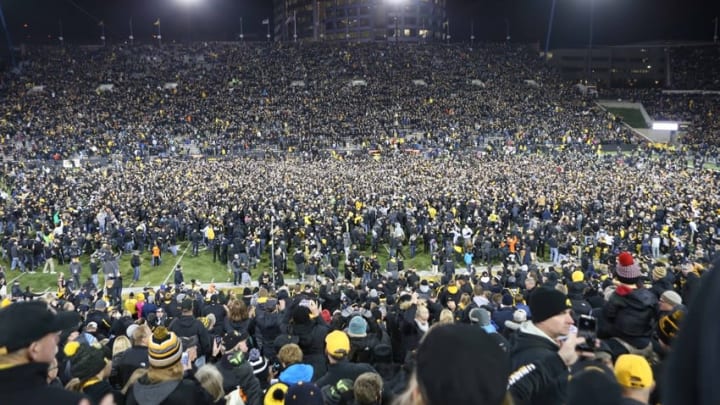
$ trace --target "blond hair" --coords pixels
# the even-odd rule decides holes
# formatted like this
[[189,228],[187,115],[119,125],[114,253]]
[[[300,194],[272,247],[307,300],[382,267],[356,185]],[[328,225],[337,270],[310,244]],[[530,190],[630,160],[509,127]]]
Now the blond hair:
[[146,343],[147,339],[151,336],[152,332],[149,326],[145,322],[139,326],[134,330],[132,338],[135,345],[140,345]]
[[426,316],[429,317],[429,311],[427,307],[423,305],[418,305],[416,311],[416,318],[418,318],[422,316]]
[[201,385],[212,397],[215,403],[224,397],[223,382],[223,378],[221,374],[215,366],[210,364],[206,364],[199,368],[195,373],[195,378]]
[[469,294],[467,293],[462,293],[460,298],[458,306],[461,308],[466,308],[471,302],[471,298]]
[[129,338],[125,335],[121,335],[116,337],[113,343],[112,352],[112,358],[119,354],[127,350],[132,346]]
[[454,317],[453,312],[446,308],[440,312],[438,323],[439,324],[454,323]]

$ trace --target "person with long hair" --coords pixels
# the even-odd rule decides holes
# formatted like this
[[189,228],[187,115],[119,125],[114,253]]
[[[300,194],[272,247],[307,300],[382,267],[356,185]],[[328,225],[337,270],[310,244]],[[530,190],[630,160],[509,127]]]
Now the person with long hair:
[[195,377],[201,385],[211,396],[215,404],[225,404],[225,393],[223,389],[223,377],[214,364],[206,364],[199,368],[195,373]]
[[248,307],[242,299],[234,299],[228,303],[227,315],[225,318],[225,333],[231,333],[235,332],[240,333],[245,332],[249,332],[250,317]]
[[[128,330],[133,342],[133,346],[124,351],[119,355],[113,355],[111,378],[111,382],[115,383],[117,388],[125,387],[134,371],[138,369],[145,369],[148,364],[148,347],[152,332],[147,324],[138,325],[134,324]],[[121,338],[117,336],[116,342]],[[113,348],[115,349],[115,343]]]
[[195,404],[210,404],[214,402],[209,393],[193,378],[184,378],[184,371],[190,371],[192,362],[196,355],[191,348],[187,353],[187,360],[184,365],[181,359],[184,355],[181,341],[175,334],[160,326],[155,329],[148,345],[149,368],[146,373],[140,375],[137,379],[127,390],[126,405],[142,405],[150,403],[160,405]]
[[110,383],[114,388],[119,389],[123,386],[121,382],[120,383],[117,365],[124,356],[125,354],[132,346],[130,339],[124,335],[120,335],[115,338],[113,344],[112,349],[111,372],[109,378]]

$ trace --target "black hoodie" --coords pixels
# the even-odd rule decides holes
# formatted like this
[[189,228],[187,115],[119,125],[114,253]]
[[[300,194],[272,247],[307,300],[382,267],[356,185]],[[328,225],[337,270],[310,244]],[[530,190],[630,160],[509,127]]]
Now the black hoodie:
[[[547,362],[549,357],[557,357],[559,346],[553,342],[546,336],[541,336],[539,330],[531,323],[525,323],[517,333],[513,335],[510,344],[510,351],[511,369],[518,373],[523,366],[530,366],[539,362]],[[530,402],[534,405],[554,405],[561,404],[565,402],[569,372],[565,367],[562,371],[551,376],[546,374],[541,380],[547,382],[547,384],[533,393]],[[541,369],[540,372],[547,373],[549,369]]]
[[169,330],[175,333],[178,337],[183,338],[183,337],[190,338],[197,336],[198,342],[198,356],[209,355],[212,353],[212,346],[208,330],[203,325],[203,324],[191,315],[182,315],[171,322],[169,326]]

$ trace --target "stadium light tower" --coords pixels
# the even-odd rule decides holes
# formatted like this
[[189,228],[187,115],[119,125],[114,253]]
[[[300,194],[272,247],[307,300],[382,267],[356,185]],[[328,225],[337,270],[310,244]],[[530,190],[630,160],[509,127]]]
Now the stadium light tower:
[[400,10],[402,5],[408,1],[406,0],[386,0],[389,4],[395,6],[396,13],[394,17],[394,36],[396,47],[399,43],[400,30],[399,23],[400,23],[399,18]]
[[5,35],[7,43],[10,61],[12,67],[15,67],[16,65],[15,57],[13,51],[13,43],[12,43],[5,19],[4,13],[1,4],[0,6],[0,23],[2,30]]
[[594,29],[594,6],[595,0],[589,0],[590,4],[590,10],[589,33],[588,41],[587,58],[587,74],[586,79],[589,84],[592,74],[592,49]]
[[549,47],[552,30],[553,23],[555,11],[556,0],[552,0],[550,13],[548,21],[548,26],[545,45],[545,54],[544,56],[546,61],[548,61]]

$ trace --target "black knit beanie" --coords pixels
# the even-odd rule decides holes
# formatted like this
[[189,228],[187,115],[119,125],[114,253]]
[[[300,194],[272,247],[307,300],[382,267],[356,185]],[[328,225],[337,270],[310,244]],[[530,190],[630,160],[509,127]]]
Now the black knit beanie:
[[[416,364],[416,373],[419,385],[431,404],[501,404],[506,394],[506,389],[510,371],[510,362],[506,353],[502,350],[497,341],[480,328],[465,324],[449,324],[435,327],[428,332],[417,351]],[[440,374],[437,370],[443,370]]]
[[572,308],[572,306],[565,294],[557,290],[548,288],[539,288],[530,296],[529,305],[533,323],[538,323],[557,315],[568,309]]
[[70,360],[72,377],[84,381],[94,377],[102,371],[106,364],[104,353],[102,348],[76,342],[70,342],[64,347],[64,352]]

